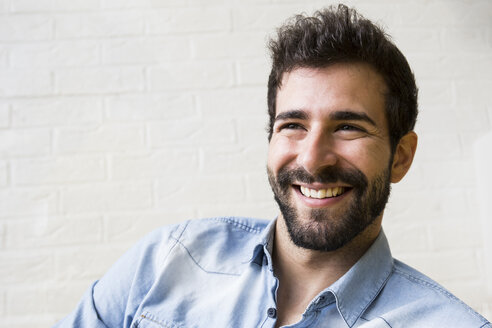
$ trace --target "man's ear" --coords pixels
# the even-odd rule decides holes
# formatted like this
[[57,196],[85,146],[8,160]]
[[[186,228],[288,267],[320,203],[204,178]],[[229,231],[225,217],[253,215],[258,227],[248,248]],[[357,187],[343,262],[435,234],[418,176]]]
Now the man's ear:
[[391,174],[391,183],[397,183],[404,177],[408,171],[411,165],[416,151],[418,138],[416,133],[414,131],[410,131],[410,132],[403,136],[400,140],[396,148],[395,153],[393,158]]

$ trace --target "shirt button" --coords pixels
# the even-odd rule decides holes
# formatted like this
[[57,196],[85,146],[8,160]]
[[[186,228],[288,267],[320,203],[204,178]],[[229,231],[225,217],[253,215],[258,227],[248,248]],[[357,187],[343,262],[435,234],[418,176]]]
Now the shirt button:
[[274,308],[269,308],[267,311],[268,316],[271,318],[276,318],[276,309]]

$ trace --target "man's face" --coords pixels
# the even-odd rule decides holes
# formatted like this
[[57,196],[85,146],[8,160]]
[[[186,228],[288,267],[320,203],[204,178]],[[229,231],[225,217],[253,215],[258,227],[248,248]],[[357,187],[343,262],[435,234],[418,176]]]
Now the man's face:
[[391,155],[388,129],[384,108],[385,84],[381,76],[368,65],[356,63],[346,64],[336,64],[322,69],[300,68],[284,74],[281,87],[277,94],[276,116],[268,156],[268,173],[271,186],[286,224],[291,239],[299,247],[324,251],[336,250],[346,244],[381,216],[390,193]]

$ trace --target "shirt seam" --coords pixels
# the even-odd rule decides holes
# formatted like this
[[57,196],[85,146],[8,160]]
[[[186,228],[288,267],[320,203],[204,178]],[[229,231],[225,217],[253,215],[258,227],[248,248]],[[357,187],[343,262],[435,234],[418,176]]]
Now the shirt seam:
[[100,314],[98,309],[97,309],[94,297],[94,288],[97,281],[91,286],[91,300],[92,306],[98,319],[103,325],[104,327],[108,327],[108,326],[104,321]]
[[215,271],[209,271],[202,267],[198,262],[192,255],[191,253],[185,245],[178,240],[176,238],[176,244],[178,244],[185,249],[187,253],[197,267],[206,273],[211,274],[215,274],[231,276],[238,276],[241,274],[227,273]]
[[[178,243],[182,236],[184,232],[187,228],[190,222],[191,221],[186,221],[180,224],[179,224],[176,230],[179,231],[180,228],[182,230],[179,232],[179,236],[175,237],[173,232],[170,233],[170,239],[174,240],[174,243],[163,257],[161,263],[161,268]],[[161,248],[165,248],[165,244],[161,244]]]
[[408,279],[409,281],[421,283],[421,284],[431,288],[439,291],[447,296],[448,298],[457,300],[457,298],[455,297],[449,292],[443,288],[438,285],[431,282],[427,280],[419,278],[404,271],[395,267],[394,271],[404,277]]
[[[392,328],[392,327],[389,323],[384,317],[380,316],[377,316],[373,318],[376,319],[381,319],[388,327]],[[371,320],[367,318],[363,317],[365,316],[360,316],[360,319],[367,321],[365,322],[370,322]]]
[[245,231],[257,234],[261,233],[264,229],[254,228],[238,221],[235,218],[231,217],[222,217],[220,218],[210,218],[210,220],[211,220],[228,223],[233,225]]
[[140,315],[140,319],[139,323],[144,320],[147,320],[152,322],[164,328],[183,328],[183,326],[172,323],[161,321],[154,316],[154,315],[147,311],[143,314]]
[[263,328],[268,319],[268,317],[267,315],[261,324],[260,328]]
[[387,320],[380,316],[377,317],[384,321],[387,326],[391,328],[393,327],[387,322]]

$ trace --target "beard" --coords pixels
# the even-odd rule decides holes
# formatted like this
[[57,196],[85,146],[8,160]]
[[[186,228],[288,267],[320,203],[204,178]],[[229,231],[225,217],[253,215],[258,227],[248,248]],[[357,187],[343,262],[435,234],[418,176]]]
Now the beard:
[[[338,167],[328,167],[314,177],[302,168],[289,170],[285,168],[279,170],[277,178],[268,167],[268,178],[276,200],[286,224],[292,242],[296,245],[303,248],[320,251],[334,251],[344,246],[364,230],[378,218],[384,209],[390,194],[390,167],[385,169],[370,181],[359,169],[342,169]],[[292,184],[301,182],[311,184],[315,182],[324,183],[333,183],[338,182],[350,185],[352,193],[350,203],[342,208],[334,209],[319,208],[307,209],[302,213],[294,207],[294,202],[289,199],[292,195]],[[307,216],[303,220],[301,216]]]

